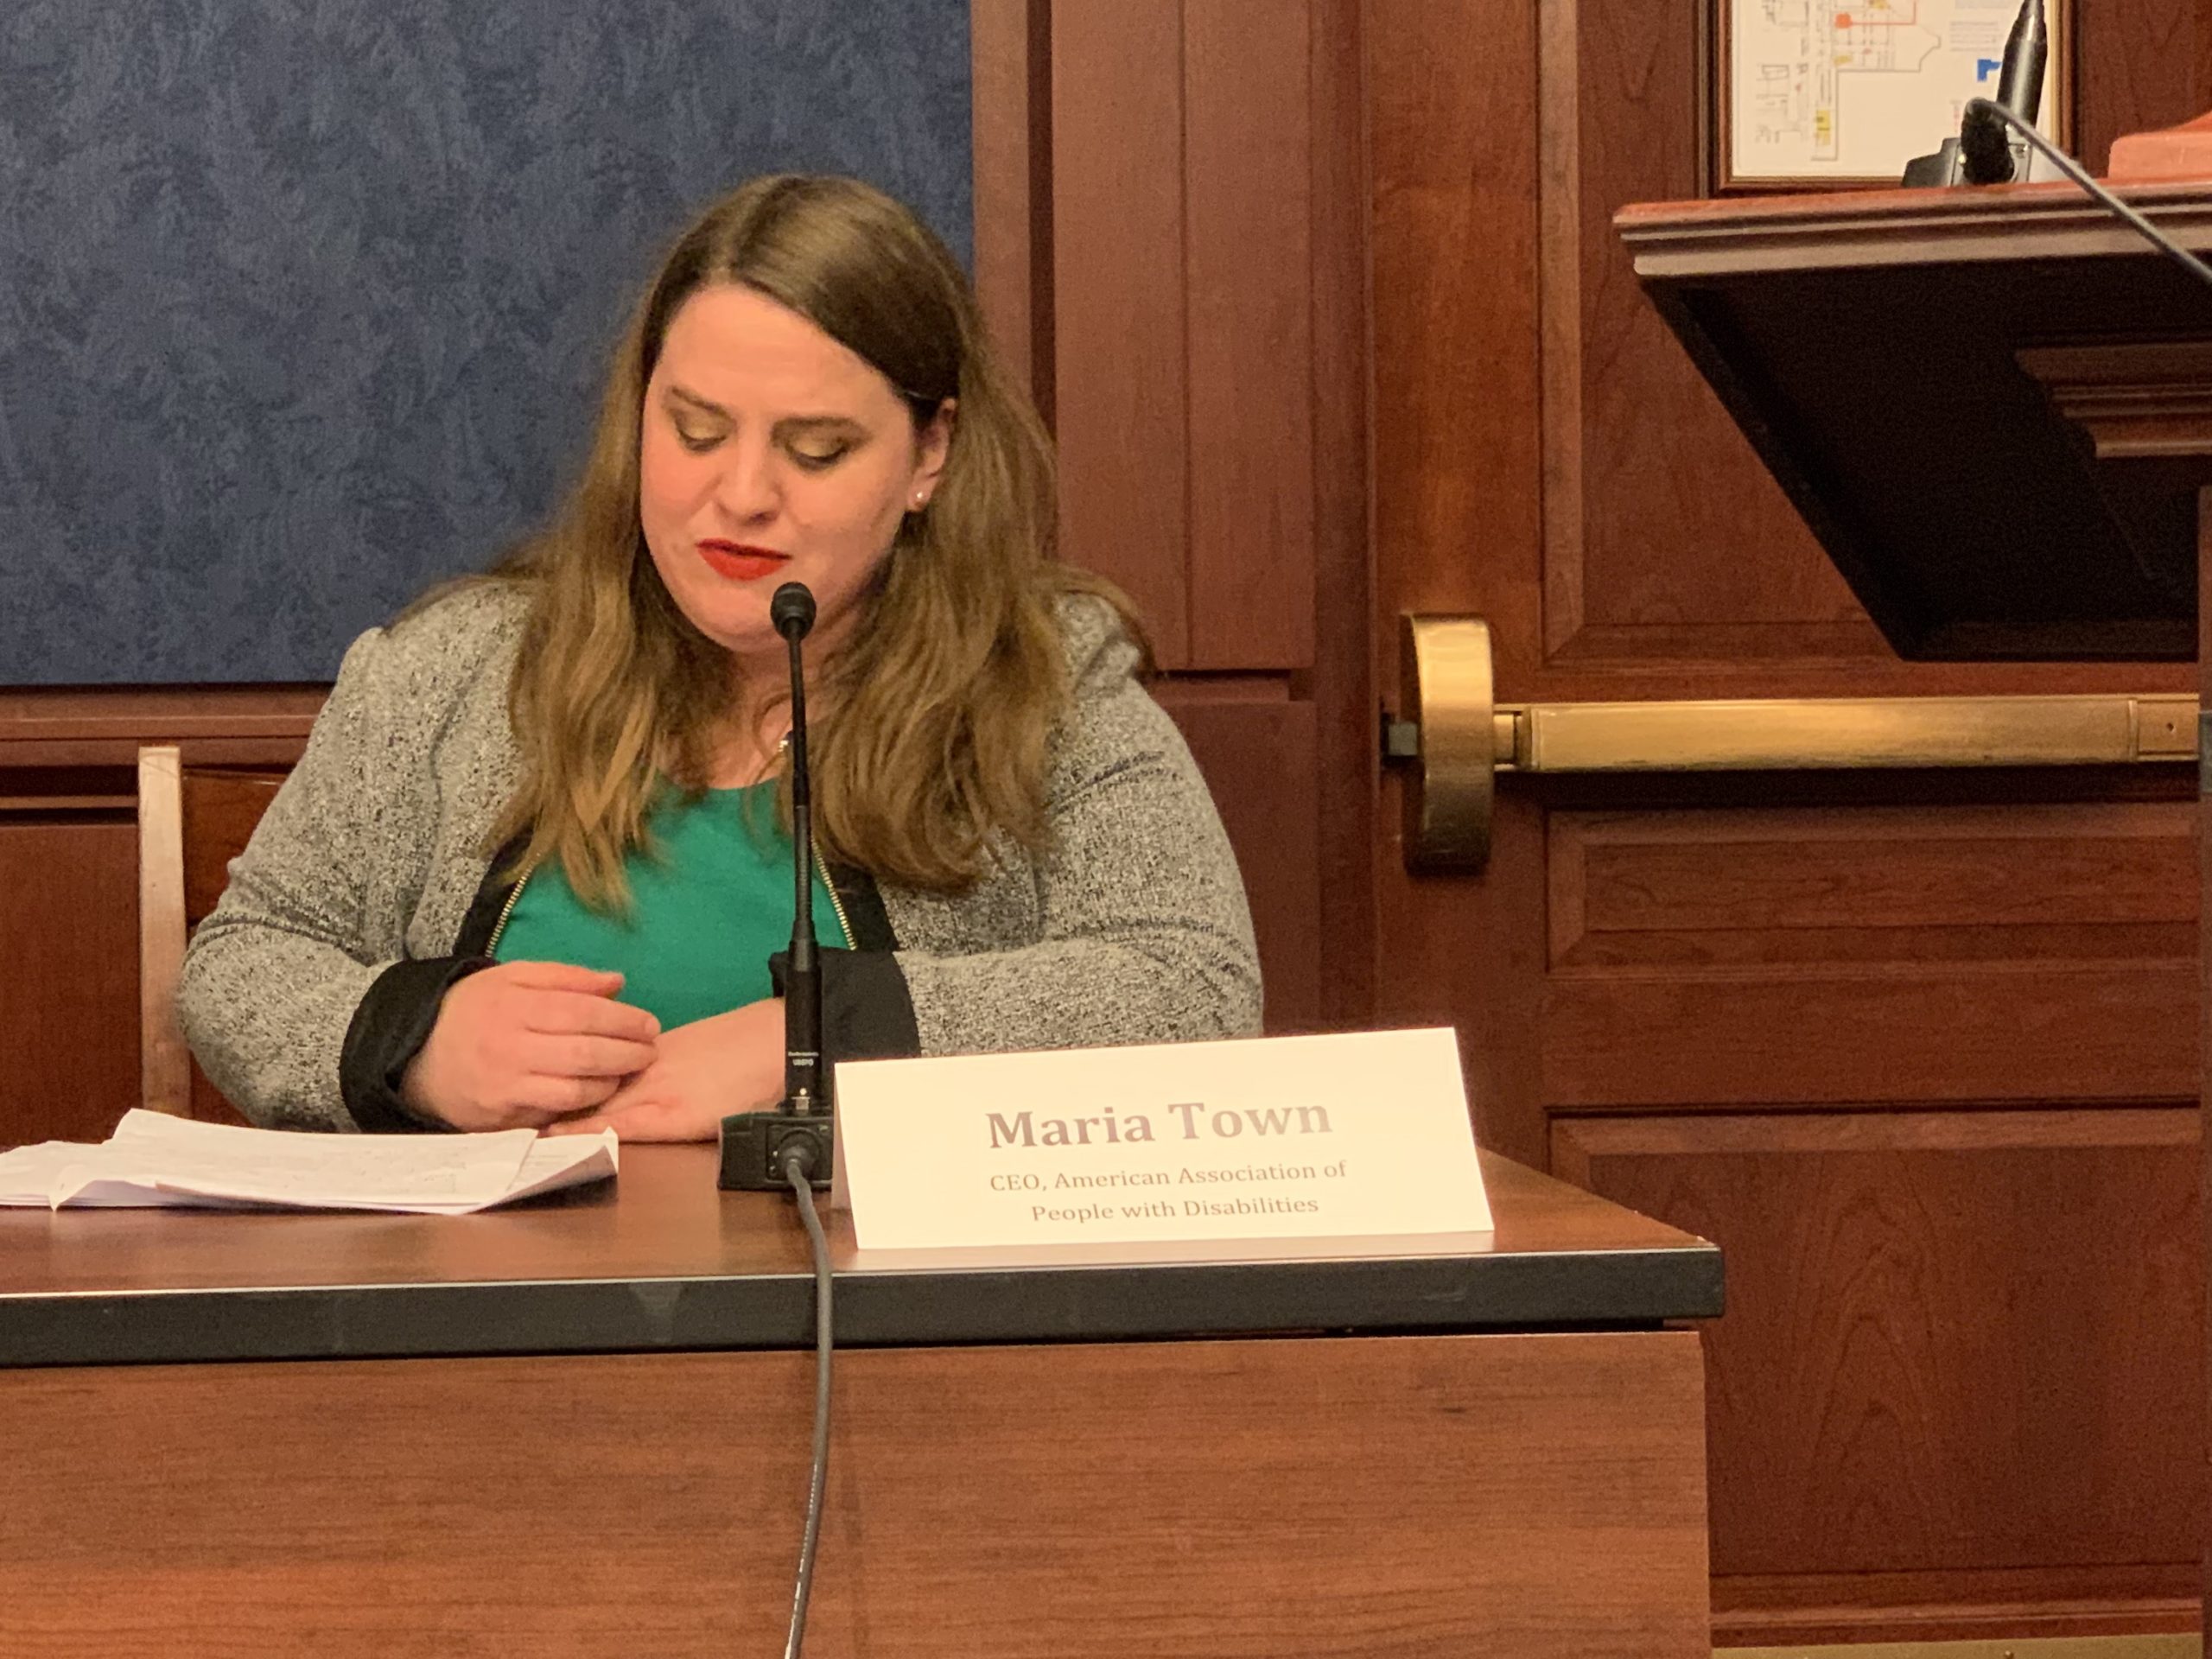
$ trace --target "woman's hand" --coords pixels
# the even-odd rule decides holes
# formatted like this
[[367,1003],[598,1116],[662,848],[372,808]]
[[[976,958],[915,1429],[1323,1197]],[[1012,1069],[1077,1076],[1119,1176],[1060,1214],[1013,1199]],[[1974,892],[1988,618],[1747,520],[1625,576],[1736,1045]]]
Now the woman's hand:
[[624,1141],[683,1141],[715,1139],[721,1117],[772,1103],[782,1093],[785,1058],[784,1003],[772,997],[664,1033],[653,1063],[622,1085],[594,1112],[553,1125],[548,1134],[596,1133],[611,1128]]
[[467,1131],[539,1126],[608,1102],[626,1079],[652,1066],[658,1052],[658,1023],[651,1014],[614,1000],[622,985],[621,975],[541,961],[498,964],[464,977],[447,990],[430,1035],[403,1075],[402,1098],[411,1110]]

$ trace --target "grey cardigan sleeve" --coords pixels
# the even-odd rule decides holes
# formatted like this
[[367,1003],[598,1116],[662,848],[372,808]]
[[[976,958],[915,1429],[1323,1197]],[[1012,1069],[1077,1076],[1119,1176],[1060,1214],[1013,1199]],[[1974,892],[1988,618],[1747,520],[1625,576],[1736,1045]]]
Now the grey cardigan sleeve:
[[230,883],[216,908],[196,931],[184,963],[177,1005],[189,1044],[215,1085],[253,1120],[266,1126],[311,1128],[353,1128],[340,1099],[339,1058],[347,1026],[383,963],[368,959],[363,946],[362,850],[370,839],[365,816],[386,789],[377,749],[346,741],[365,702],[372,701],[382,631],[371,631],[351,646],[301,761],[281,788],[242,855],[232,863]]
[[513,592],[486,585],[456,592],[385,628],[365,632],[350,648],[301,759],[231,869],[228,889],[194,935],[184,964],[177,1003],[188,1040],[213,1082],[254,1122],[270,1127],[334,1129],[421,1128],[397,1103],[388,1063],[418,1043],[447,982],[479,963],[446,956],[489,862],[483,844],[510,781],[503,688],[523,607]]
[[1261,982],[1249,915],[1236,861],[1208,791],[1179,730],[1132,676],[1138,653],[1116,625],[1101,616],[1072,631],[1077,704],[1058,741],[1049,807],[1058,844],[1039,866],[1019,865],[1034,893],[972,895],[969,904],[1034,906],[1036,942],[965,954],[899,950],[923,1053],[969,1052],[1255,1036],[1261,1028]]

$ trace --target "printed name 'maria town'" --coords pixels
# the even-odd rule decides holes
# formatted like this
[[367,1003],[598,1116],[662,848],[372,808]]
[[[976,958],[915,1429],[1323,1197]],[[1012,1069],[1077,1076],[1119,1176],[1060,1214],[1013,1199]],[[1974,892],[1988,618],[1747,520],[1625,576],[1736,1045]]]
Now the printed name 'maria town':
[[[1119,1116],[1109,1107],[1102,1114],[1070,1118],[1039,1117],[1027,1109],[1008,1116],[995,1111],[986,1114],[990,1148],[1116,1144],[1153,1141],[1156,1139],[1150,1117],[1139,1112]],[[1254,1136],[1326,1135],[1334,1133],[1325,1108],[1317,1105],[1264,1109],[1211,1108],[1202,1103],[1175,1103],[1165,1109],[1186,1141],[1199,1140],[1205,1133],[1222,1140]]]

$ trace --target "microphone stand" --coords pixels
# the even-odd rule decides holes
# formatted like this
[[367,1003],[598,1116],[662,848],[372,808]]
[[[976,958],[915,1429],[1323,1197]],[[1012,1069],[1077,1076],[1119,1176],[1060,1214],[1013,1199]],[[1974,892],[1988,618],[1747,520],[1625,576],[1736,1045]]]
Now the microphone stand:
[[788,645],[791,714],[789,745],[791,785],[795,914],[785,980],[785,1089],[777,1109],[734,1114],[721,1120],[720,1185],[723,1190],[779,1191],[793,1183],[790,1165],[797,1164],[797,1176],[817,1189],[830,1185],[833,1165],[833,1109],[830,1068],[823,1054],[819,958],[812,917],[813,847],[801,642],[814,623],[816,607],[805,585],[791,582],[779,588],[772,601],[771,618]]
[[791,715],[789,752],[791,783],[795,912],[785,980],[785,1087],[779,1109],[729,1115],[721,1120],[720,1188],[731,1191],[791,1190],[809,1236],[815,1262],[817,1370],[809,1492],[785,1653],[786,1659],[801,1659],[826,1490],[833,1348],[832,1274],[828,1243],[810,1189],[829,1186],[833,1170],[833,1124],[830,1071],[823,1046],[819,962],[812,915],[813,848],[801,642],[814,623],[817,605],[804,583],[787,582],[772,598],[770,618],[788,646]]

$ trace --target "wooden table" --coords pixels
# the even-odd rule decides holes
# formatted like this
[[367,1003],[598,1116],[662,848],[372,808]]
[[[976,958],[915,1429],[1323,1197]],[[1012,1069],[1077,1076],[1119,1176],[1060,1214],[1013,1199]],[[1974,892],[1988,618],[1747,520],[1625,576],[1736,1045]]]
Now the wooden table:
[[[783,1197],[718,1193],[709,1147],[631,1147],[618,1185],[468,1218],[87,1211],[0,1213],[0,1651],[10,1656],[767,1654],[781,1650],[805,1484],[812,1379],[811,1283],[802,1230]],[[1707,1651],[1702,1370],[1697,1334],[1662,1325],[1720,1312],[1719,1256],[1713,1247],[1501,1160],[1485,1159],[1497,1230],[1489,1246],[1441,1258],[1084,1268],[1014,1262],[887,1271],[837,1240],[839,1353],[830,1483],[808,1653],[832,1656],[1684,1656]]]

